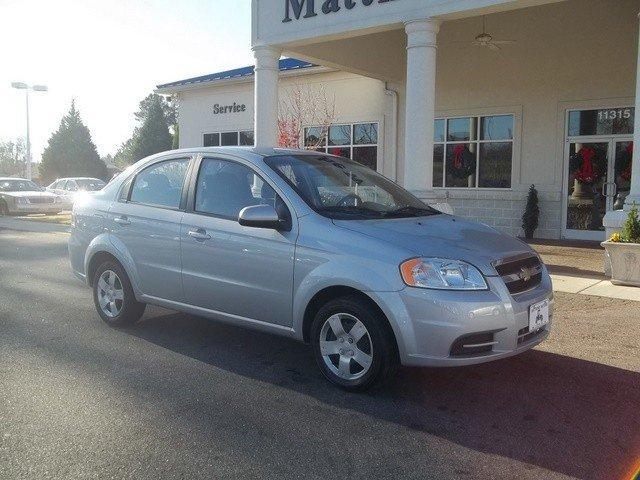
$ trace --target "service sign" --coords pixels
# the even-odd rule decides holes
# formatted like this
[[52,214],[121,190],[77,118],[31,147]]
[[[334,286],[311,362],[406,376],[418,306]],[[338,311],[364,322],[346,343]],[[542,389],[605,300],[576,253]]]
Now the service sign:
[[235,102],[233,104],[227,105],[223,105],[216,103],[213,107],[213,114],[216,115],[234,113],[240,113],[246,111],[246,104],[239,104]]

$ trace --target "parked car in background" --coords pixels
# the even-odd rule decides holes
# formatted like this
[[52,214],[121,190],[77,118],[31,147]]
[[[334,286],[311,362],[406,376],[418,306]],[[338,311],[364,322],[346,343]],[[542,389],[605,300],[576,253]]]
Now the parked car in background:
[[53,193],[47,191],[32,181],[20,178],[0,177],[0,215],[9,215],[43,214],[56,214],[60,212],[64,209],[62,199]]
[[438,212],[390,180],[352,160],[311,151],[243,148],[182,149],[149,157],[128,168],[101,191],[74,204],[69,250],[73,272],[92,286],[95,305],[101,318],[113,327],[137,321],[148,303],[288,336],[310,343],[321,372],[331,381],[349,390],[363,389],[392,373],[397,363],[414,366],[462,366],[514,356],[531,348],[548,337],[552,318],[553,297],[550,276],[538,255],[525,243],[485,225]]
[[95,178],[85,177],[71,177],[58,179],[46,187],[47,191],[54,193],[62,198],[65,206],[69,209],[71,208],[78,194],[85,192],[93,192],[101,190],[106,184],[103,180]]

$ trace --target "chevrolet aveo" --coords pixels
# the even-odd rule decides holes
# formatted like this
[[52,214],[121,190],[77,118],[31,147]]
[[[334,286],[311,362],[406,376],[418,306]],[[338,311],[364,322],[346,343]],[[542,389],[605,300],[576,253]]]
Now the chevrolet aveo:
[[119,326],[138,321],[148,303],[287,336],[310,343],[319,369],[331,381],[350,390],[364,389],[389,376],[398,364],[414,366],[460,366],[500,359],[526,351],[547,338],[550,329],[553,303],[550,276],[537,254],[524,243],[483,224],[440,213],[374,171],[351,160],[315,152],[277,149],[205,148],[166,152],[144,159],[124,171],[99,192],[84,197],[74,205],[69,251],[73,271],[91,287],[98,314],[108,325]]

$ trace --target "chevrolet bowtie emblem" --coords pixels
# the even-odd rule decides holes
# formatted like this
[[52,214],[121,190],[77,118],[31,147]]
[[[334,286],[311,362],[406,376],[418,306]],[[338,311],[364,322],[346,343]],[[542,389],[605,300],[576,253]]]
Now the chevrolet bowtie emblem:
[[528,282],[532,277],[535,273],[534,269],[525,267],[522,267],[519,274],[520,279],[525,282]]

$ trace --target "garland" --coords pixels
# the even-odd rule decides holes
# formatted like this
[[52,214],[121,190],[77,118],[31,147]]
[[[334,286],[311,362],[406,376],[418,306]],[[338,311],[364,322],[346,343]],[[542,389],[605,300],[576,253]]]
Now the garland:
[[629,142],[626,147],[625,151],[616,156],[616,171],[619,172],[620,178],[628,182],[631,178],[632,168],[633,146],[633,142]]

